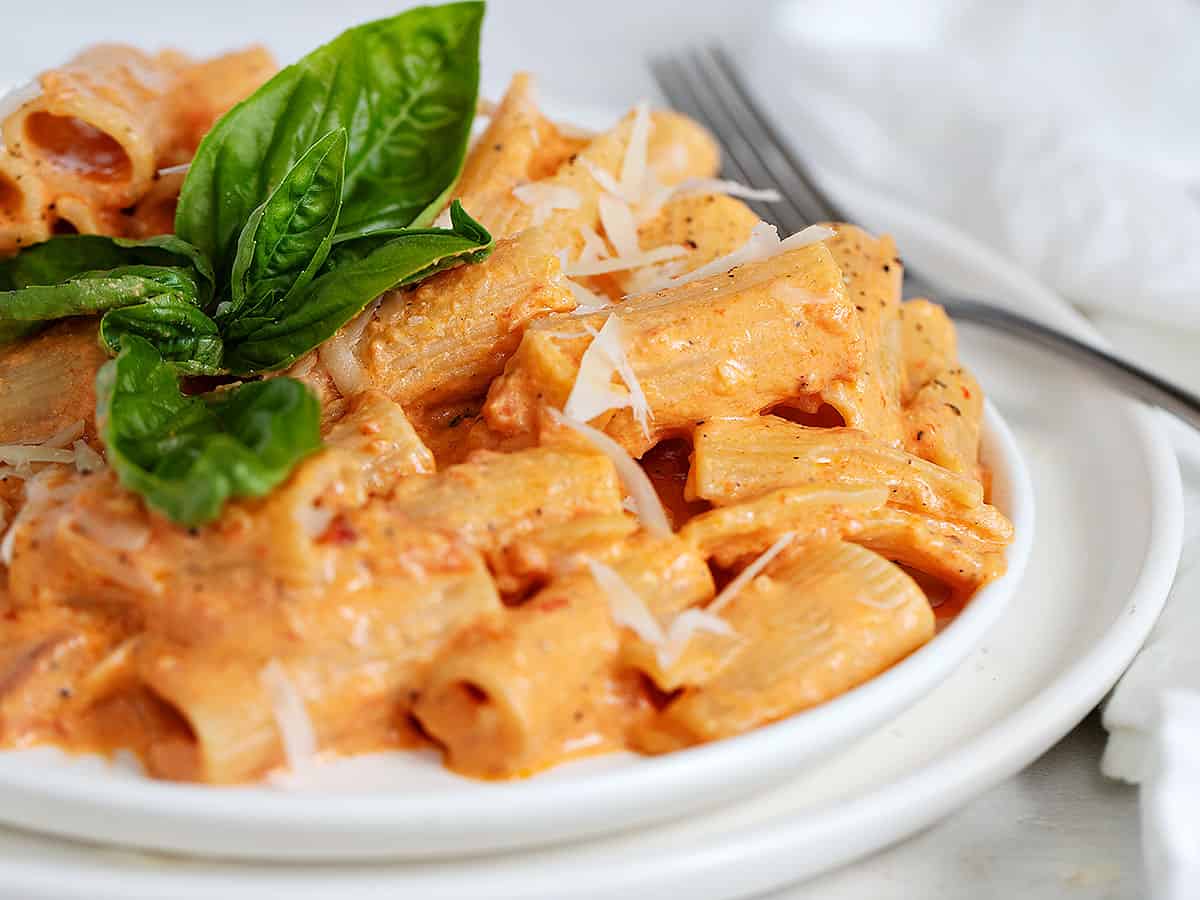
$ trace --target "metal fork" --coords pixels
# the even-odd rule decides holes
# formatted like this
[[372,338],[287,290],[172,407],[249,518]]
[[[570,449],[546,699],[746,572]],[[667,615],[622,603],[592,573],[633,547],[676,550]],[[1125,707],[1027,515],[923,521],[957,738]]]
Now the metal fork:
[[[782,200],[767,207],[760,203],[750,203],[757,213],[789,234],[817,221],[852,221],[810,176],[807,166],[791,150],[749,89],[728,54],[714,46],[652,59],[651,70],[665,97],[674,107],[703,123],[715,134],[723,148],[724,175],[758,187],[778,187]],[[905,264],[904,285],[906,296],[926,296],[939,302],[954,319],[976,323],[1020,337],[1089,367],[1123,392],[1169,412],[1200,430],[1200,397],[1100,347],[989,302],[946,294]]]

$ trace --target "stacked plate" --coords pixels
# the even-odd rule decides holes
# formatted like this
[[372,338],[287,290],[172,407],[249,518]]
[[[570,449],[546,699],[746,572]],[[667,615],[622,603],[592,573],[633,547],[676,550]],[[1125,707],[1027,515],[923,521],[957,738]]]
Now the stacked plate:
[[[1005,339],[964,328],[961,350],[991,398],[985,443],[988,461],[996,471],[995,501],[1017,524],[1006,578],[989,587],[929,645],[877,679],[829,704],[740,738],[652,760],[622,755],[576,763],[522,783],[478,784],[447,774],[430,755],[386,754],[330,764],[299,790],[203,788],[151,782],[129,767],[39,750],[0,754],[0,839],[0,895],[26,898],[190,898],[404,896],[538,900],[637,896],[718,900],[754,894],[850,861],[920,829],[1031,761],[1077,723],[1102,697],[1141,643],[1160,609],[1178,558],[1182,522],[1181,495],[1175,459],[1151,414],[1103,389],[1084,374]],[[894,233],[906,257],[964,292],[997,298],[1060,327],[1087,334],[1087,326],[1043,288],[959,235],[844,184],[837,187],[865,224]]]

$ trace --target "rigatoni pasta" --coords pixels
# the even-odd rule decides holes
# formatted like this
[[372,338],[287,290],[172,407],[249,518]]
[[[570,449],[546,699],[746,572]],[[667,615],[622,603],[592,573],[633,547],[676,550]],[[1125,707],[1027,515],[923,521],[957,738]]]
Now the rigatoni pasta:
[[[198,226],[187,209],[215,119],[271,75],[272,59],[257,47],[205,61],[101,46],[48,73],[7,121],[0,159],[0,251],[73,232],[135,241],[70,240],[94,258],[48,285],[37,252],[12,259],[0,304],[29,303],[28,284],[56,302],[86,281],[87,301],[61,316],[0,315],[0,494],[0,746],[57,743],[74,750],[134,750],[152,777],[220,784],[300,777],[323,756],[422,745],[438,748],[450,769],[476,778],[520,778],[583,755],[621,749],[660,754],[743,733],[834,699],[896,664],[934,638],[936,602],[969,597],[1003,572],[1013,526],[989,500],[989,476],[979,457],[984,394],[958,357],[952,323],[934,303],[902,300],[902,264],[890,238],[834,222],[782,237],[738,198],[770,199],[772,191],[720,180],[716,142],[689,118],[638,104],[609,129],[591,134],[551,120],[539,108],[530,76],[517,75],[467,153],[460,179],[427,186],[435,201],[394,222],[391,190],[416,170],[384,174],[377,193],[344,184],[375,163],[336,108],[300,139],[343,167],[324,182],[292,156],[262,199],[213,190]],[[203,230],[239,202],[247,207],[231,249]],[[263,365],[228,363],[247,333],[271,352]],[[379,230],[338,230],[349,196],[361,221],[384,221]],[[465,81],[459,102],[466,148],[476,96]],[[204,516],[180,486],[223,493]],[[412,253],[391,279],[374,280],[395,248]],[[295,83],[291,69],[237,110]],[[454,112],[431,102],[420,109],[427,125]],[[121,369],[141,349],[159,369]],[[192,354],[196,326],[210,355]]]
[[0,124],[4,147],[0,151],[0,254],[45,240],[53,232],[142,237],[172,231],[173,199],[182,183],[182,172],[164,180],[160,170],[186,165],[204,134],[221,114],[255,89],[276,70],[274,59],[260,46],[197,62],[172,50],[153,55],[130,46],[112,44],[89,48],[61,67],[43,72],[32,85],[15,93],[22,101]]

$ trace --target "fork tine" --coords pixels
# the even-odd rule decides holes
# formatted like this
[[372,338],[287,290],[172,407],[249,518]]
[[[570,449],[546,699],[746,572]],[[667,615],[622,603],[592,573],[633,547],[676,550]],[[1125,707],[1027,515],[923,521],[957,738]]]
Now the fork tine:
[[[739,181],[750,183],[750,176],[742,166],[737,156],[731,154],[721,134],[722,126],[710,115],[706,104],[702,103],[693,86],[693,82],[681,60],[676,57],[666,56],[651,60],[651,71],[667,101],[675,108],[698,120],[716,134],[722,145],[722,174]],[[759,201],[747,203],[760,218],[770,220],[771,214]]]
[[791,197],[787,187],[771,169],[756,145],[763,137],[748,130],[743,117],[737,108],[738,100],[723,82],[713,63],[700,50],[687,53],[689,73],[696,88],[695,93],[700,98],[717,135],[729,154],[750,177],[750,184],[760,187],[776,187],[781,189],[782,201],[773,206],[774,220],[786,233],[795,232],[810,222],[805,212]]
[[789,145],[748,88],[739,70],[726,51],[717,44],[708,48],[708,55],[720,75],[720,79],[736,100],[735,106],[739,110],[742,127],[757,138],[754,143],[765,156],[767,165],[782,183],[781,188],[797,207],[801,208],[808,220],[847,221],[846,215],[816,183],[809,173],[808,167],[789,149]]

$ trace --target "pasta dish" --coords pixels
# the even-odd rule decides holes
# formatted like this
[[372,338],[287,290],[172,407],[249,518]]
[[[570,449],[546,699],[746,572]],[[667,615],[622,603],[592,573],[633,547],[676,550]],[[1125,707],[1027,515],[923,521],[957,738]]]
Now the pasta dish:
[[134,751],[151,777],[222,784],[292,777],[325,755],[434,745],[454,772],[490,780],[526,776],[578,756],[624,748],[655,755],[743,733],[838,697],[907,657],[1003,569],[1013,527],[989,501],[989,475],[978,459],[984,394],[957,356],[954,327],[938,305],[901,298],[902,262],[892,241],[846,223],[822,223],[783,237],[744,202],[771,202],[773,190],[719,179],[715,140],[686,116],[640,104],[606,130],[592,133],[542,114],[529,75],[517,75],[496,105],[477,100],[482,3],[422,7],[352,29],[281,71],[260,47],[205,60],[114,45],[93,47],[4,99],[0,180],[0,747],[51,744],[82,752]]

